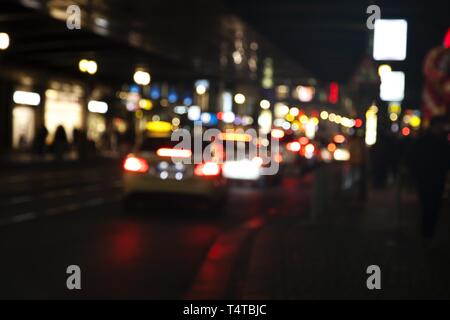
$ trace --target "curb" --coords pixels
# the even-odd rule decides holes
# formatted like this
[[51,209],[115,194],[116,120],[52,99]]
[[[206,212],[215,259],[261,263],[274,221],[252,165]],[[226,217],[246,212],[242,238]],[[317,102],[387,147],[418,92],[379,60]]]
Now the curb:
[[264,218],[257,216],[248,220],[227,232],[222,233],[212,245],[209,250],[205,260],[199,270],[190,289],[184,298],[188,300],[213,300],[224,299],[230,287],[233,283],[233,278],[240,251],[244,243],[251,235],[254,232],[261,228],[265,223]]

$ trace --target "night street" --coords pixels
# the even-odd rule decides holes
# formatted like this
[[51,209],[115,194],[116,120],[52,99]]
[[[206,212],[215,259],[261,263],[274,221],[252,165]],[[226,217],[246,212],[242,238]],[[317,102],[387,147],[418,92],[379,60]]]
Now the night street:
[[[68,170],[51,170],[35,172],[2,174],[0,250],[2,261],[0,268],[0,298],[135,298],[181,298],[190,294],[196,278],[208,256],[208,251],[221,235],[252,222],[257,222],[272,215],[303,215],[308,194],[298,196],[297,192],[305,193],[305,185],[300,179],[290,182],[291,187],[295,183],[295,189],[283,187],[266,191],[251,187],[240,186],[232,190],[233,199],[228,206],[225,214],[218,216],[213,212],[198,212],[193,204],[176,205],[169,209],[153,208],[151,201],[138,211],[130,213],[122,210],[120,168],[116,162],[87,168],[72,168]],[[66,267],[73,264],[80,265],[83,273],[83,289],[80,293],[68,291],[66,287]],[[238,236],[233,244],[238,252],[223,258],[226,264],[229,259],[238,258],[235,277],[244,277],[249,251],[244,247],[240,248],[242,240]],[[239,292],[239,278],[229,288],[226,283],[208,283],[226,289],[217,298],[236,297]],[[225,272],[216,276],[218,280],[225,281],[229,275]],[[249,229],[243,237],[250,237],[255,230]],[[214,292],[219,289],[207,288]]]
[[2,0],[0,6],[0,300],[101,300],[144,300],[150,317],[163,309],[164,318],[233,318],[278,319],[280,310],[299,316],[304,313],[297,300],[385,300],[450,299],[450,12],[441,1],[325,0]]

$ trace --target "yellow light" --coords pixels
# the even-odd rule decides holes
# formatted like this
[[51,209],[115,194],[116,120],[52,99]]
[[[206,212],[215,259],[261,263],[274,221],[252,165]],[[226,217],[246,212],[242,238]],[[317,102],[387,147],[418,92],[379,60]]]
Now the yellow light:
[[392,67],[386,64],[382,64],[384,65],[380,65],[378,71],[379,76],[382,78],[384,74],[392,72]]
[[138,119],[142,119],[143,117],[143,112],[141,110],[137,110],[135,114],[135,117]]
[[376,112],[377,114],[379,110],[377,106],[376,105],[372,105],[369,109],[369,111],[370,111],[376,114]]
[[173,126],[177,127],[178,126],[180,125],[180,119],[176,117],[172,119],[172,122]]
[[399,114],[401,113],[401,105],[397,103],[393,103],[389,104],[388,110],[390,113],[394,113],[398,115]]
[[421,121],[420,117],[419,117],[415,115],[411,117],[409,123],[413,128],[417,128],[420,127],[421,123]]
[[166,133],[171,131],[172,129],[172,124],[168,122],[164,121],[151,121],[153,122],[148,122],[146,125],[146,129],[151,132],[158,133]]
[[246,100],[246,98],[243,94],[239,93],[235,95],[234,99],[235,103],[240,104],[244,104]]
[[314,117],[312,118],[311,119],[312,123],[317,126],[319,123],[319,119],[315,117]]
[[245,142],[249,142],[252,140],[252,136],[248,134],[241,133],[227,132],[223,132],[219,134],[219,138],[224,141],[234,141]]
[[398,120],[398,115],[395,113],[391,113],[390,115],[390,119],[393,123],[394,122]]
[[140,108],[144,109],[145,110],[151,110],[153,107],[153,102],[152,104],[151,100],[147,99],[141,99],[140,101],[139,99],[139,104]]
[[304,123],[308,122],[308,117],[305,115],[301,115],[299,119],[302,124],[306,124]]
[[89,61],[85,59],[81,59],[83,60],[80,60],[78,66],[79,66],[79,70],[82,72],[87,72],[87,68],[88,68]]
[[326,120],[327,120],[329,115],[327,111],[322,111],[320,115],[321,119]]
[[328,117],[329,121],[334,122],[336,118],[336,114],[332,113],[328,115],[330,116]]
[[10,43],[10,38],[8,34],[6,33],[0,33],[0,50],[5,50],[9,47]]
[[342,117],[338,115],[334,118],[336,119],[333,121],[337,124],[340,124],[342,120]]
[[288,114],[285,118],[287,121],[291,122],[295,120],[295,118],[292,114]]

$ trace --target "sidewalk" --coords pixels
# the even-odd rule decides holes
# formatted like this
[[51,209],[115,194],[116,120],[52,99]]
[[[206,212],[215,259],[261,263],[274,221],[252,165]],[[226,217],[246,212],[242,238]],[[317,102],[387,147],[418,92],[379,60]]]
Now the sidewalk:
[[[335,184],[328,180],[326,202],[321,197],[313,196],[312,207],[309,217],[305,219],[300,217],[275,218],[264,227],[256,237],[251,256],[245,284],[240,296],[245,299],[389,299],[450,298],[450,242],[448,236],[450,229],[449,215],[443,209],[439,225],[437,246],[425,245],[419,234],[418,220],[419,216],[417,198],[413,192],[405,189],[399,194],[394,186],[386,190],[370,190],[368,201],[364,207],[352,205],[345,194],[339,194]],[[381,269],[381,290],[369,291],[366,286],[367,275],[366,268],[371,265],[378,265]],[[323,188],[315,188],[313,193],[324,192]],[[316,182],[324,183],[320,176],[316,174]],[[332,179],[338,183],[340,179]]]

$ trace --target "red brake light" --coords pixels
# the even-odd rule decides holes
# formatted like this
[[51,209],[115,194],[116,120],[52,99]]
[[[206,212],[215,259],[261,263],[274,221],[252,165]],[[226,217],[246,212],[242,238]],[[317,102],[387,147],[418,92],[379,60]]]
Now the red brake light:
[[195,169],[194,170],[195,175],[200,176],[218,176],[220,173],[220,167],[217,163],[213,162],[207,162],[205,163],[196,165]]
[[149,170],[149,166],[146,160],[145,159],[132,156],[129,156],[125,161],[123,165],[123,167],[125,171],[134,172],[138,172],[143,173],[148,171]]

